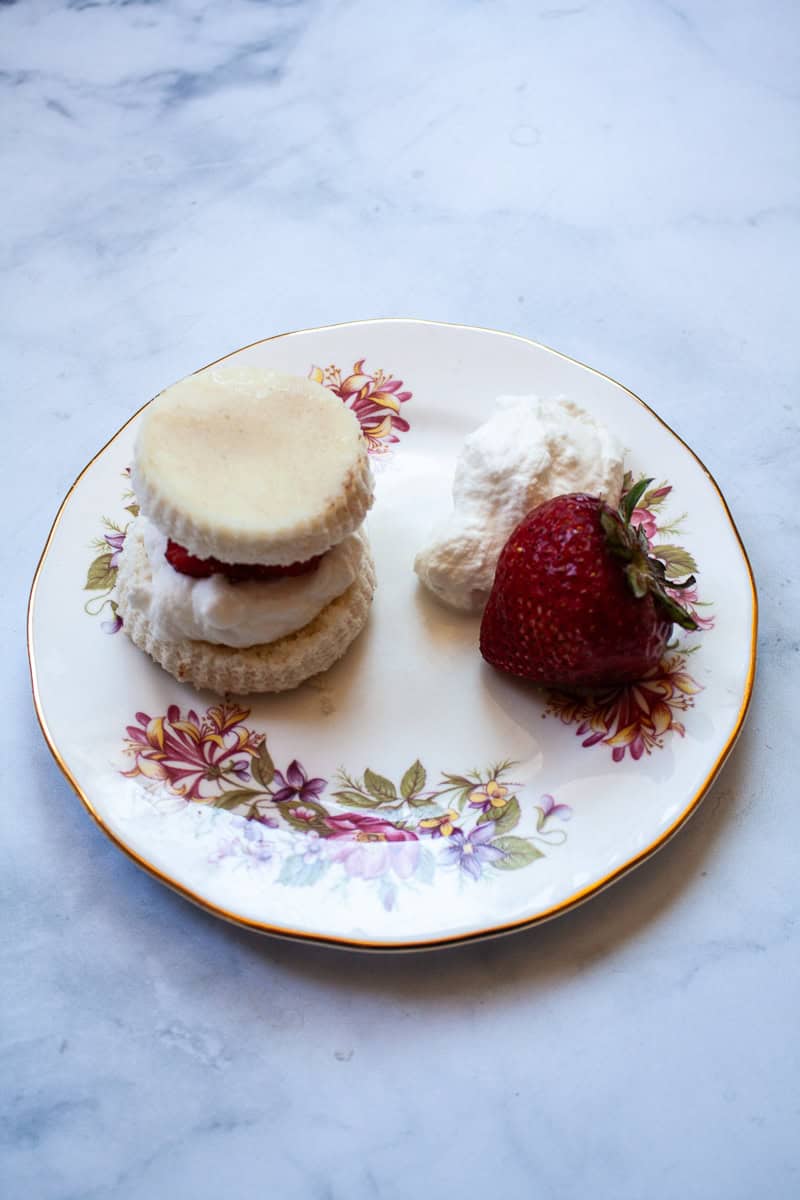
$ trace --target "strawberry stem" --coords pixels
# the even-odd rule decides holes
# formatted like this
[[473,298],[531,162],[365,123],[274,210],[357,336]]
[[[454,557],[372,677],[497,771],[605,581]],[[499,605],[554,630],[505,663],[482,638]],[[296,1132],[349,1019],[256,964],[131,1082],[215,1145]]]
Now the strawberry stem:
[[626,492],[617,511],[604,507],[599,515],[609,551],[623,562],[626,579],[635,597],[642,600],[649,592],[656,603],[671,620],[687,630],[696,630],[698,625],[695,619],[669,592],[691,588],[696,582],[693,574],[681,582],[667,579],[664,563],[650,553],[650,545],[642,525],[631,526],[631,519],[639,501],[653,480],[649,478],[643,478]]
[[646,489],[653,482],[653,478],[642,478],[639,482],[630,489],[623,497],[620,506],[620,510],[625,524],[630,524],[631,517]]

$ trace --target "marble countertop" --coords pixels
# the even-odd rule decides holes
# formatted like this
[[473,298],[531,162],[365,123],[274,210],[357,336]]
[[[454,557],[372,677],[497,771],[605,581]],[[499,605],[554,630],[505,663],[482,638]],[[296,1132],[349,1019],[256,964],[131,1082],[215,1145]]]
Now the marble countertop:
[[[0,1192],[36,1200],[265,1196],[352,1200],[463,1196],[712,1200],[799,1195],[797,769],[792,673],[797,668],[798,450],[797,296],[798,8],[789,1],[679,4],[661,0],[274,0],[33,0],[0,2],[1,288],[6,581],[2,596],[7,723],[2,726],[4,905]],[[137,406],[163,386],[232,348],[285,329],[383,315],[420,316],[520,331],[592,364],[639,392],[695,449],[722,485],[751,556],[762,599],[759,678],[748,724],[731,759],[690,825],[646,867],[570,916],[520,935],[428,956],[368,957],[264,939],[210,918],[139,871],[90,822],[45,748],[30,703],[24,635],[24,599],[50,520],[76,473]]]

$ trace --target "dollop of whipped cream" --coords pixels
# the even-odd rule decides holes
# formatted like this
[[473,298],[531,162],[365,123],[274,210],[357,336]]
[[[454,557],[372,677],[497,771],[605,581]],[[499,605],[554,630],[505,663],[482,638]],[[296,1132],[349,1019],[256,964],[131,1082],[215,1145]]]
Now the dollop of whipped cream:
[[445,603],[459,610],[478,613],[485,607],[491,590],[498,558],[513,529],[531,509],[558,495],[581,491],[602,497],[613,506],[619,502],[623,481],[623,447],[606,427],[572,401],[527,395],[497,397],[494,415],[466,438],[457,463],[453,486],[453,511],[433,529],[428,542],[415,558],[414,568],[421,581]]
[[142,515],[138,519],[151,572],[141,579],[132,601],[136,608],[147,614],[157,637],[164,641],[197,640],[238,648],[273,642],[304,627],[331,602],[346,591],[358,576],[363,566],[364,542],[359,532],[352,534],[325,554],[316,569],[306,574],[269,581],[229,582],[222,574],[200,579],[181,574],[173,568],[165,558],[167,539],[152,521]]

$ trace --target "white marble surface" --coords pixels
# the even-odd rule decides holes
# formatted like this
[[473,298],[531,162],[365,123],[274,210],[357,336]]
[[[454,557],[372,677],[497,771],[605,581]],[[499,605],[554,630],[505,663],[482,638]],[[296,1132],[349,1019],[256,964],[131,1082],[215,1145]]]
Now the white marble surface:
[[[670,4],[667,0],[316,0],[276,2],[5,0],[0,5],[0,285],[6,583],[1,600],[7,694],[2,732],[3,890],[1,1194],[45,1200],[266,1196],[347,1199],[466,1196],[703,1200],[798,1196],[798,898],[796,725],[798,498],[797,258],[800,17],[792,1]],[[166,383],[236,346],[284,329],[375,315],[413,315],[499,327],[528,334],[603,369],[641,393],[698,452],[723,486],[752,557],[762,601],[761,672],[748,726],[721,777],[690,826],[650,865],[571,916],[524,935],[432,956],[371,958],[263,940],[209,918],[141,873],[94,828],[48,755],[31,710],[24,647],[24,596],[56,506],[80,467],[137,406]]]

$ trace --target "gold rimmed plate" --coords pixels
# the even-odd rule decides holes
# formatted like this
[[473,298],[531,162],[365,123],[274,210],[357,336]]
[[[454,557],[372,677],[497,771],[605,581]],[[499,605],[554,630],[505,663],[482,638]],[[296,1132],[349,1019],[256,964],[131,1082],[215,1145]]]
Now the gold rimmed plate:
[[[640,400],[615,380],[545,347],[512,334],[412,320],[379,320],[284,334],[243,348],[223,360],[313,376],[356,412],[368,441],[376,476],[376,504],[367,522],[380,582],[368,628],[339,665],[291,694],[221,699],[177,683],[130,644],[115,612],[115,575],[127,525],[137,510],[128,475],[137,413],[84,469],[59,510],[34,578],[29,607],[28,640],[36,712],[57,762],[100,827],[142,867],[216,915],[265,932],[339,945],[389,950],[440,946],[520,928],[566,912],[650,857],[687,820],[712,782],[742,727],[753,685],[757,605],[748,559],[720,490],[695,454]],[[653,547],[677,577],[696,565],[698,584],[690,596],[701,629],[678,637],[651,678],[580,702],[524,686],[487,668],[477,652],[478,621],[448,611],[420,589],[411,565],[434,516],[447,510],[455,458],[466,435],[487,417],[496,394],[567,395],[615,430],[626,445],[631,478],[654,477],[638,513]]]

